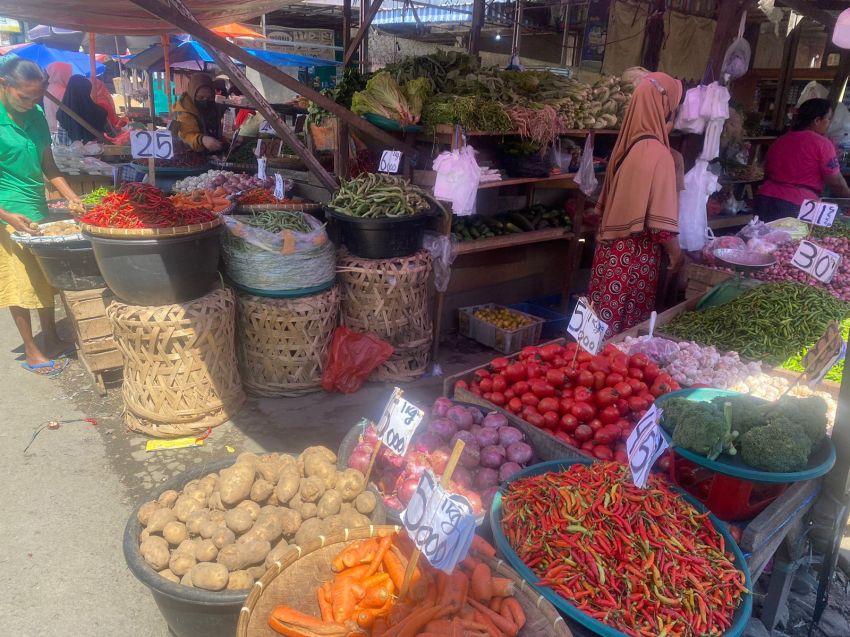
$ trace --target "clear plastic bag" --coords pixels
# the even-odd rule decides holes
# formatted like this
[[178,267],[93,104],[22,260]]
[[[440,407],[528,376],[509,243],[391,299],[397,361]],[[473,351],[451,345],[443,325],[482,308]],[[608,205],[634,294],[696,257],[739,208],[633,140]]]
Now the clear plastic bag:
[[260,228],[242,222],[229,215],[222,215],[221,217],[229,232],[253,245],[266,251],[288,255],[321,247],[329,241],[324,224],[311,215],[299,213],[311,228],[311,232],[303,233],[285,229],[279,233],[272,233]]
[[574,180],[584,194],[588,196],[592,195],[596,190],[598,183],[593,167],[593,155],[594,149],[592,140],[592,136],[588,135],[585,140],[584,148],[582,153],[579,167]]
[[649,358],[656,364],[660,366],[666,365],[675,357],[679,350],[678,345],[674,342],[663,338],[647,336],[641,339],[630,347],[628,352],[629,356],[641,353],[645,355]]
[[745,241],[736,236],[728,236],[716,237],[710,227],[706,229],[706,238],[707,242],[702,251],[703,262],[708,265],[716,265],[716,259],[714,255],[714,250],[726,248],[729,249],[744,249],[746,245]]
[[748,42],[743,36],[747,13],[745,10],[741,18],[738,36],[727,49],[724,58],[722,67],[723,71],[723,75],[727,77],[731,80],[737,79],[746,74],[749,68],[751,53],[751,48]]
[[434,281],[435,289],[440,292],[445,292],[448,287],[451,274],[451,266],[456,255],[454,248],[455,241],[447,236],[432,232],[427,232],[424,234],[422,247],[431,254],[434,274]]

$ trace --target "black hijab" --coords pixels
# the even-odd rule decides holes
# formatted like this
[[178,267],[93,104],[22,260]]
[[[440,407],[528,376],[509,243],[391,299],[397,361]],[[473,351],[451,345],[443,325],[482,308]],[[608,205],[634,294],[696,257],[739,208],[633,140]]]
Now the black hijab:
[[[92,85],[90,81],[81,75],[73,75],[69,81],[62,102],[66,106],[96,130],[102,133],[106,130],[107,114],[105,109],[97,105],[91,98]],[[87,142],[96,140],[95,136],[60,109],[57,114],[57,119],[71,141],[78,141]]]

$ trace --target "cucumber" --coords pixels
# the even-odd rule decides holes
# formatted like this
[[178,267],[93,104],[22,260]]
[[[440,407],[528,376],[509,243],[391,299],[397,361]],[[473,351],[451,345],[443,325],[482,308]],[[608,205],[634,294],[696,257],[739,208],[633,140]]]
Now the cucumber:
[[511,233],[521,233],[525,231],[516,225],[512,223],[508,222],[507,224],[506,222],[506,229]]
[[507,220],[509,221],[508,226],[512,224],[520,228],[525,231],[530,231],[534,229],[532,225],[528,219],[519,213],[509,213],[507,216]]

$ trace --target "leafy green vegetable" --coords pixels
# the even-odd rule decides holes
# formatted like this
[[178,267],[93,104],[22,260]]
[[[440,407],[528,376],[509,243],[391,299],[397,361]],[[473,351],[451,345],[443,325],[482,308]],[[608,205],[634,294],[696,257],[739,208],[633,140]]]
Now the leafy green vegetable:
[[373,76],[367,83],[366,88],[362,91],[355,93],[352,100],[352,111],[361,115],[369,113],[381,116],[398,122],[404,125],[412,125],[418,123],[421,115],[422,104],[430,93],[430,87],[427,81],[422,78],[412,80],[406,84],[403,90],[388,72],[382,71]]
[[739,443],[742,460],[749,465],[758,469],[774,472],[788,472],[802,470],[806,466],[811,448],[811,443],[803,430],[797,425],[783,418],[775,423],[753,429],[743,435]]

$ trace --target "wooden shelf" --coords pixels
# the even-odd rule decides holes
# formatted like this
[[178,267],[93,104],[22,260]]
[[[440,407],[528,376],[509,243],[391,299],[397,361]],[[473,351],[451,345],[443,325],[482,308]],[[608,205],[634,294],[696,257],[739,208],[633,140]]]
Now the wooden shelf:
[[544,229],[469,241],[459,243],[456,250],[457,255],[471,254],[495,250],[556,240],[568,240],[573,238],[573,233],[561,228],[549,228]]
[[743,226],[749,223],[753,219],[753,215],[746,214],[740,215],[717,217],[713,218],[708,221],[708,227],[713,230]]
[[566,181],[572,182],[576,173],[563,173],[565,174],[551,175],[546,177],[512,178],[504,179],[497,181],[486,182],[479,185],[479,190],[526,184],[533,184]]
[[[426,141],[432,141],[436,140],[445,143],[451,143],[454,133],[454,126],[445,124],[441,124],[436,126],[433,133],[419,133],[418,137]],[[591,133],[603,135],[618,135],[620,131],[617,129],[569,129],[560,132],[558,136],[567,136],[584,137]],[[472,131],[462,130],[463,134],[468,138],[475,137],[511,137],[520,135],[517,131],[498,132],[486,131]]]

